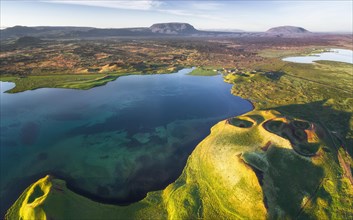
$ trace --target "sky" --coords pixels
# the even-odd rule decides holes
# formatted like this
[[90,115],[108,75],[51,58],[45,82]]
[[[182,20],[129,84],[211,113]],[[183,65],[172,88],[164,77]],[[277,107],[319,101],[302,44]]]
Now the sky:
[[276,0],[272,1],[262,0],[239,1],[225,0],[221,1],[203,0],[114,0],[107,1],[85,0],[1,0],[1,17],[0,24],[1,28],[10,27],[17,25],[30,26],[80,26],[104,28],[147,27],[154,23],[173,22],[188,22],[198,29],[238,29],[246,31],[265,31],[272,27],[285,25],[300,26],[315,32],[353,32],[353,0],[312,0],[306,1],[294,0],[286,1]]

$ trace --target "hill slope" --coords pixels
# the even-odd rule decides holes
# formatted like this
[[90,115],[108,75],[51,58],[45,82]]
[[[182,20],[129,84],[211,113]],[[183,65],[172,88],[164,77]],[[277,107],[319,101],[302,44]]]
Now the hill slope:
[[1,39],[12,38],[17,38],[26,36],[37,37],[53,37],[58,38],[66,36],[74,36],[76,32],[77,33],[82,33],[95,28],[85,27],[76,27],[54,26],[39,26],[35,27],[19,26],[13,26],[15,27],[11,27],[1,30],[0,31]]
[[266,31],[266,33],[275,34],[306,34],[310,33],[309,31],[301,27],[291,26],[278,26],[280,27],[275,27],[270,29]]
[[23,37],[18,38],[15,42],[16,45],[20,46],[24,46],[35,45],[40,43],[43,42],[41,39],[34,37],[25,36]]
[[198,145],[190,157],[181,176],[164,190],[148,193],[147,197],[141,201],[127,206],[104,205],[90,200],[78,195],[67,189],[64,181],[48,176],[30,186],[7,212],[6,219],[36,219],[40,218],[55,219],[115,219],[119,218],[140,219],[237,219],[241,218],[252,219],[293,219],[298,218],[329,219],[342,219],[353,214],[353,188],[347,177],[337,177],[340,167],[337,157],[337,150],[330,140],[328,131],[314,123],[284,116],[275,111],[253,111],[248,114],[220,122],[211,129],[211,134]]

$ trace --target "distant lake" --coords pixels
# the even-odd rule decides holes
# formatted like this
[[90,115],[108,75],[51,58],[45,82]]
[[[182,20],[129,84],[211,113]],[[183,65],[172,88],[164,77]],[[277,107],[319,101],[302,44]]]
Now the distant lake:
[[1,207],[6,210],[18,197],[23,190],[39,178],[47,174],[52,174],[67,181],[69,188],[86,196],[105,202],[128,203],[142,199],[148,191],[161,189],[173,181],[180,175],[188,157],[197,144],[208,135],[212,126],[220,120],[250,111],[252,107],[251,102],[232,95],[230,91],[232,85],[225,83],[221,75],[208,77],[186,75],[191,69],[185,69],[173,74],[153,75],[134,75],[121,77],[106,85],[88,90],[52,89],[46,88],[14,94],[2,93],[13,87],[13,83],[1,82],[1,119],[0,123],[1,133],[0,161],[1,177]]
[[288,57],[281,60],[285,61],[299,63],[307,63],[309,64],[314,62],[315,61],[323,60],[326,61],[335,61],[348,63],[353,64],[353,52],[352,50],[340,49],[332,49],[328,52],[325,52],[307,56]]

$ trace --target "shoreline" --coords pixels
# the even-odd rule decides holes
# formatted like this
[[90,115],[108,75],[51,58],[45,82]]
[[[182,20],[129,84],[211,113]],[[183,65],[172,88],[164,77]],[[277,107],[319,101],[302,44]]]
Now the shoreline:
[[[62,174],[53,172],[51,173],[43,173],[39,175],[45,177],[43,176],[49,175],[55,178],[61,179],[65,181],[67,188],[76,194],[84,197],[96,202],[103,204],[111,205],[126,206],[139,202],[146,198],[147,194],[151,192],[163,190],[164,189],[171,184],[172,184],[179,178],[183,171],[186,165],[186,162],[182,169],[179,173],[171,182],[161,184],[161,186],[155,189],[131,198],[123,199],[107,198],[103,198],[98,196],[93,193],[83,190],[73,186],[70,182],[70,178],[66,177]],[[202,139],[196,141],[192,148],[193,149],[187,157],[188,159],[198,144],[202,142],[210,133],[210,129],[215,125],[221,121],[218,121],[208,127],[209,133],[205,135]],[[251,108],[249,111],[240,112],[239,114],[230,117],[234,117],[242,115],[250,112],[255,110],[254,104],[249,100],[241,98],[250,104]],[[225,82],[223,75],[222,77],[222,83],[229,84],[230,88],[229,92],[231,96],[236,96],[231,93],[232,84]],[[188,68],[184,68],[176,72],[171,74],[177,74],[183,70],[188,70],[192,71],[193,70]],[[152,74],[155,75],[161,75],[159,74]],[[134,76],[129,74],[128,76]],[[7,82],[10,83],[15,83],[13,82]],[[226,119],[222,119],[222,121]],[[34,182],[28,183],[30,184]],[[50,89],[52,88],[47,88]]]

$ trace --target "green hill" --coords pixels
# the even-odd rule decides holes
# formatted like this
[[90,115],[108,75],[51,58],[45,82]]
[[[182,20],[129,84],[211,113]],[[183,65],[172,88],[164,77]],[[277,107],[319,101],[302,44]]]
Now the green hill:
[[146,198],[139,202],[126,206],[106,205],[92,201],[67,189],[64,181],[50,176],[45,177],[28,187],[7,213],[6,219],[153,219],[195,219],[199,218],[208,219],[296,219],[346,219],[353,216],[353,189],[348,170],[344,169],[352,162],[349,156],[333,140],[332,134],[318,124],[286,116],[276,111],[254,111],[232,119],[221,121],[211,129],[211,134],[200,143],[189,158],[181,176],[173,183],[163,190],[149,193]]

